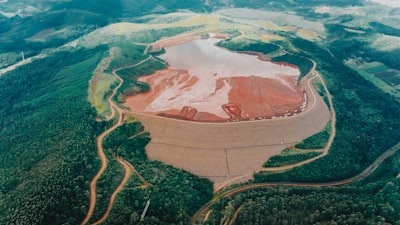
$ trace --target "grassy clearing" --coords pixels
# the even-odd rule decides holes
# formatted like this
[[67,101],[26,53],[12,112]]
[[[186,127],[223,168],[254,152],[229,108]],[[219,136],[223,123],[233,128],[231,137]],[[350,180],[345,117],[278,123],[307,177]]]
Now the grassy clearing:
[[392,96],[398,100],[400,100],[400,91],[385,82],[379,78],[369,73],[364,70],[359,69],[353,65],[346,64],[350,67],[350,68],[358,72],[358,74],[366,80],[370,82],[384,92]]
[[117,80],[113,75],[109,74],[103,74],[103,75],[97,83],[95,93],[92,93],[91,100],[92,105],[95,107],[97,112],[99,116],[104,117],[111,113],[111,110],[109,105],[107,101],[107,96],[110,91],[110,87],[117,82]]
[[112,74],[106,73],[105,74],[104,70],[109,67],[110,62],[112,59],[114,53],[118,51],[118,48],[113,48],[109,50],[110,54],[106,59],[104,55],[103,57],[104,59],[99,63],[93,73],[93,77],[91,79],[89,83],[90,86],[88,90],[88,99],[92,106],[96,109],[97,113],[100,117],[104,117],[110,113],[111,111],[109,104],[107,102],[107,96],[110,92],[110,88],[117,80]]
[[330,105],[325,88],[323,86],[320,79],[313,79],[312,83],[315,88],[317,92],[323,99],[325,103],[328,107],[330,110]]
[[364,70],[369,73],[376,73],[384,71],[390,69],[390,68],[383,64],[379,62],[370,62],[372,63],[365,64],[363,67]]
[[146,46],[140,45],[135,45],[130,43],[125,42],[119,43],[111,44],[110,47],[115,47],[119,50],[115,52],[114,59],[110,62],[109,66],[106,71],[110,73],[112,71],[119,68],[128,66],[139,62],[147,57],[144,53]]

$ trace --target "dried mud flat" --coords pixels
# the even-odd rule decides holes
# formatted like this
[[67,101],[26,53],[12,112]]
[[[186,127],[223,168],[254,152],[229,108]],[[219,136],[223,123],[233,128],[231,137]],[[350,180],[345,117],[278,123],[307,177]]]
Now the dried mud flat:
[[[299,71],[291,66],[283,64],[258,65],[258,57],[242,54],[239,59],[218,50],[213,55],[220,55],[223,60],[232,59],[224,64],[233,65],[239,61],[248,63],[234,66],[222,67],[213,63],[219,59],[196,55],[189,59],[181,57],[186,51],[189,55],[197,49],[180,49],[165,59],[179,59],[168,68],[146,77],[140,77],[141,81],[148,82],[152,88],[149,92],[127,97],[125,105],[131,108],[131,113],[150,131],[152,140],[146,148],[150,160],[158,160],[209,179],[218,187],[227,181],[231,183],[244,181],[242,177],[260,169],[269,158],[284,149],[322,130],[330,119],[330,112],[321,97],[317,95],[308,78],[302,80],[301,85],[297,85],[296,81]],[[182,35],[175,38],[170,38],[155,43],[153,49],[169,46],[187,44],[197,40],[200,36]],[[288,117],[278,117],[287,114],[296,114]],[[214,70],[203,70],[210,65]],[[212,46],[208,45],[206,49],[212,51]],[[257,59],[244,58],[243,55]],[[194,61],[203,65],[192,64]],[[161,114],[169,117],[155,116]],[[260,71],[262,75],[254,75]],[[265,120],[259,118],[275,118]],[[225,122],[234,120],[240,122]],[[271,71],[266,75],[264,71]]]
[[[240,54],[216,46],[218,39],[197,40],[192,41],[189,37],[196,40],[197,36],[181,36],[176,37],[177,46],[167,48],[166,53],[160,56],[169,63],[169,68],[158,71],[151,75],[139,77],[139,81],[149,83],[151,88],[148,92],[126,97],[125,105],[137,112],[195,121],[212,122],[241,121],[262,118],[269,118],[291,114],[302,111],[305,106],[305,95],[301,86],[297,86],[297,79],[300,73],[297,67],[280,63],[274,63],[264,60],[260,60],[260,56],[253,54]],[[160,42],[170,46],[173,39],[169,38],[163,41],[156,42],[155,46],[159,46]]]
[[308,86],[310,82],[303,81],[305,90],[309,93],[309,104],[304,112],[294,116],[269,120],[248,121],[227,123],[205,123],[180,120],[139,113],[131,113],[142,122],[146,130],[150,131],[152,140],[146,148],[147,154],[151,160],[158,160],[193,173],[199,176],[207,178],[214,182],[216,186],[224,182],[260,169],[269,157],[277,154],[282,150],[322,130],[330,119],[330,114],[327,106],[320,96],[316,94],[314,89]]

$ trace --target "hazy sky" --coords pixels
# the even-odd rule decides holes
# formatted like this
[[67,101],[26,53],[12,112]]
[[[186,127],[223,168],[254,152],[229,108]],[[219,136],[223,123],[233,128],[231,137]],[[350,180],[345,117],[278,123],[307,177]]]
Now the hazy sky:
[[400,0],[370,0],[370,1],[381,4],[387,5],[393,7],[400,7]]

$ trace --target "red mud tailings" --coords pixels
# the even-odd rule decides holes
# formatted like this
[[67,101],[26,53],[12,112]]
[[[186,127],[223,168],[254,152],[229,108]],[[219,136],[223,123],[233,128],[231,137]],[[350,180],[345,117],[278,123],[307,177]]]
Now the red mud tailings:
[[229,99],[231,103],[239,103],[245,111],[246,118],[267,117],[279,116],[293,111],[303,103],[303,92],[301,88],[295,85],[295,80],[291,77],[287,77],[286,81],[290,87],[280,81],[275,79],[255,77],[234,77],[229,81],[232,88],[229,94]]
[[275,117],[293,113],[303,104],[304,100],[303,90],[297,84],[297,78],[300,73],[298,69],[283,63],[279,64],[260,60],[259,55],[238,54],[215,46],[216,40],[197,40],[181,45],[167,48],[165,53],[160,57],[169,62],[170,68],[158,71],[150,76],[140,77],[140,81],[149,83],[151,90],[148,92],[126,97],[126,105],[136,112],[165,116],[187,120],[219,122],[244,120]]

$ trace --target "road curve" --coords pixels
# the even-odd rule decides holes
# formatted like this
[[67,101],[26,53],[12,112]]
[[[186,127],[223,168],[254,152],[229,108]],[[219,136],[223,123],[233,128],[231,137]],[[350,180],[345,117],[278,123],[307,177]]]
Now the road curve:
[[[306,80],[306,86],[311,89],[312,85],[311,83],[313,79],[318,78],[321,82],[327,95],[331,116],[331,127],[332,127],[331,131],[330,136],[326,145],[322,150],[322,154],[312,158],[297,163],[279,167],[263,168],[256,170],[251,173],[246,174],[230,179],[215,186],[214,193],[238,181],[245,180],[249,180],[253,177],[254,173],[265,172],[274,172],[287,170],[307,164],[312,162],[327,155],[328,154],[334,139],[336,135],[336,114],[331,95],[328,89],[324,80],[319,73],[315,70],[316,66],[316,62],[310,59],[314,65],[310,71],[306,76],[312,76]],[[310,90],[310,92],[313,96],[314,100],[316,97],[315,91]],[[312,103],[315,104],[315,101]],[[313,106],[309,107],[312,108]]]
[[313,72],[320,80],[326,92],[329,104],[331,113],[331,133],[327,143],[323,149],[322,154],[319,155],[315,157],[290,165],[279,167],[264,168],[256,172],[269,171],[279,171],[291,169],[295,167],[301,166],[307,164],[325,156],[328,154],[333,142],[336,135],[336,114],[333,103],[331,94],[330,93],[322,77],[314,70]]
[[359,181],[367,177],[373,173],[383,161],[393,155],[400,150],[400,142],[386,151],[372,163],[372,164],[359,174],[353,177],[344,180],[332,182],[322,183],[277,183],[279,182],[273,183],[260,183],[252,184],[240,187],[226,191],[222,193],[212,200],[203,206],[193,217],[191,221],[191,225],[196,225],[198,221],[203,214],[208,211],[210,207],[220,199],[223,198],[230,197],[239,193],[259,188],[272,187],[280,186],[289,187],[323,187],[338,186],[348,184]]
[[117,155],[116,159],[124,168],[125,171],[124,176],[121,182],[117,188],[113,193],[111,196],[106,212],[103,215],[99,220],[93,223],[93,225],[97,225],[100,224],[106,220],[110,213],[114,203],[116,197],[119,192],[122,191],[125,185],[129,180],[130,177],[132,173],[131,167],[126,163],[127,162],[120,157],[118,156]]
[[[123,84],[123,79],[116,74],[117,71],[126,68],[135,67],[140,65],[148,60],[152,58],[152,56],[150,56],[145,59],[131,66],[121,68],[117,69],[112,72],[114,76],[118,79],[119,83],[114,89],[111,95],[107,99],[111,109],[111,114],[106,118],[110,119],[114,118],[118,111],[118,118],[116,123],[110,128],[98,136],[96,143],[98,156],[101,162],[101,166],[99,170],[90,183],[90,199],[89,208],[87,213],[84,219],[80,225],[84,225],[88,223],[94,211],[96,203],[96,186],[99,179],[106,169],[108,162],[106,156],[104,152],[103,143],[104,138],[112,132],[123,123],[123,116],[124,110],[118,107],[118,105],[112,101],[113,98],[116,94],[119,89]],[[114,203],[115,196],[113,197],[114,193],[115,195],[119,192],[118,190],[121,185],[123,187],[129,178],[129,175],[125,182],[126,175],[130,170],[131,167],[124,160],[122,161],[117,158],[118,162],[123,166],[125,170],[125,174],[124,178],[116,190],[111,197],[109,207],[111,211],[113,201]],[[107,216],[105,218],[110,214],[106,212]],[[137,175],[139,173],[135,170]]]
[[[98,136],[97,141],[96,140],[98,157],[100,158],[101,162],[101,166],[99,170],[90,183],[90,202],[88,211],[84,219],[81,224],[83,225],[88,223],[89,220],[93,214],[95,208],[96,202],[96,188],[97,182],[106,169],[107,167],[108,162],[103,148],[103,142],[104,138],[112,132],[118,127],[120,126],[123,120],[123,116],[120,112],[119,115],[117,122],[110,128]],[[121,87],[123,83],[123,79],[120,79],[120,83],[119,84],[114,90],[111,95],[108,99],[108,101],[111,106],[111,110],[115,112],[115,105],[112,101],[112,97],[116,94],[117,90]]]

